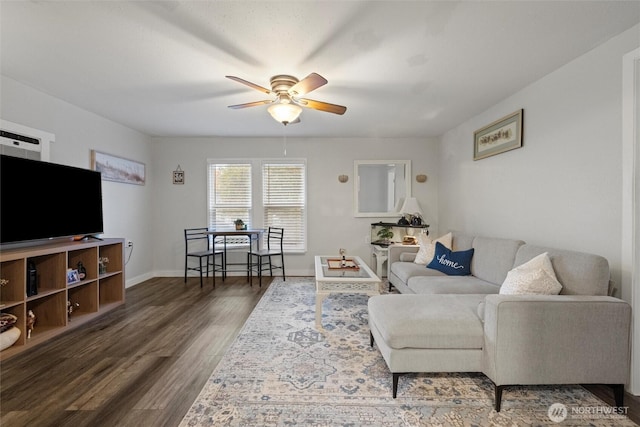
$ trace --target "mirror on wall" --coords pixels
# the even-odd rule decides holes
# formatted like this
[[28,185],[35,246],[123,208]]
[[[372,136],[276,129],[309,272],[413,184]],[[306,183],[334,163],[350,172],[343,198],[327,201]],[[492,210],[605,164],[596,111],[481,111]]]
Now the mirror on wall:
[[405,198],[411,196],[411,160],[355,160],[354,165],[354,217],[388,217],[399,216],[398,210]]

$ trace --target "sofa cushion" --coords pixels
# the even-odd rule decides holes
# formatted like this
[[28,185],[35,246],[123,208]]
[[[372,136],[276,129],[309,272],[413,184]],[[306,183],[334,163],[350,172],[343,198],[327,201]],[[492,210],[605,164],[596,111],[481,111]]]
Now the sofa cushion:
[[[417,294],[499,294],[500,286],[484,281],[473,276],[447,276],[440,272],[441,276],[414,276],[408,280],[407,285],[409,289]],[[423,270],[438,272],[437,270],[431,270],[423,267]]]
[[547,251],[557,279],[563,287],[560,293],[564,295],[593,295],[604,296],[608,294],[610,274],[608,260],[598,255],[526,244],[518,249],[514,265],[518,266]]
[[439,242],[436,242],[436,251],[433,259],[427,266],[426,268],[438,270],[448,275],[459,276],[471,275],[471,262],[474,252],[474,248],[467,250],[454,252],[447,248]]
[[371,297],[368,302],[370,322],[376,325],[385,342],[394,349],[409,348],[452,349],[482,349],[484,340],[482,324],[477,314],[478,303],[484,299],[485,295],[435,295],[427,297],[417,297],[413,295],[382,295]]
[[451,249],[455,251],[459,251],[471,249],[473,246],[473,241],[475,238],[475,236],[470,235],[457,231],[452,231],[452,244]]
[[435,255],[435,246],[437,242],[441,243],[446,247],[450,249],[452,248],[452,234],[448,233],[432,241],[425,233],[420,233],[418,236],[418,243],[420,247],[416,256],[414,260],[415,263],[425,265],[429,264],[433,259]]
[[416,264],[412,262],[395,262],[391,264],[391,272],[395,274],[403,283],[408,283],[411,277],[424,276],[444,276],[445,274],[437,270],[427,269],[424,265]]
[[513,270],[509,272],[506,279],[500,289],[500,294],[523,295],[532,295],[536,294],[543,295],[556,295],[560,293],[562,286],[555,278],[551,276],[543,269],[531,269],[527,270]]
[[513,268],[516,255],[519,248],[524,242],[519,240],[483,237],[476,237],[473,241],[474,254],[471,265],[471,273],[475,276],[489,282],[499,285],[503,283],[509,270]]
[[562,286],[557,280],[550,260],[546,251],[525,263],[509,271],[505,280],[500,289],[500,294],[532,294],[555,295],[560,293]]

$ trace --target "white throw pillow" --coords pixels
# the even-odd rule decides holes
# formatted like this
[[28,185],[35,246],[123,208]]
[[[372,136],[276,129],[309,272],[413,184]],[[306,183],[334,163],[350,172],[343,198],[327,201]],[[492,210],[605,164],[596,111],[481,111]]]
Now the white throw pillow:
[[426,266],[428,264],[432,261],[435,255],[435,248],[436,242],[440,242],[442,244],[447,248],[451,250],[452,248],[452,234],[448,233],[433,241],[424,233],[420,233],[418,236],[418,243],[420,246],[419,250],[415,258],[414,262],[418,264],[422,264]]
[[558,281],[547,253],[546,252],[535,257],[526,263],[519,266],[509,271],[500,289],[500,294],[531,294],[556,295],[560,293],[562,286]]

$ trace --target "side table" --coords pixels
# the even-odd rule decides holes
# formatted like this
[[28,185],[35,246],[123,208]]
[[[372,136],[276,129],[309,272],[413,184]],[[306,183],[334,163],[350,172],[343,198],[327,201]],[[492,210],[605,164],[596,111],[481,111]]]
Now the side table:
[[372,247],[373,252],[372,253],[373,260],[376,266],[376,273],[378,277],[382,278],[383,276],[387,276],[386,272],[383,268],[384,263],[388,260],[388,247],[385,247],[378,245],[373,244]]

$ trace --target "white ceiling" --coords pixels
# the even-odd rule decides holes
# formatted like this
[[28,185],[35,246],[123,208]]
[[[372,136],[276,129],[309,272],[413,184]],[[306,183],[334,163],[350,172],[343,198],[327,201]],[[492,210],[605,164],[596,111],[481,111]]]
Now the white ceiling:
[[1,74],[149,135],[174,136],[282,136],[284,127],[269,116],[266,105],[233,111],[226,106],[270,98],[266,95],[224,77],[231,74],[268,88],[271,75],[292,74],[301,79],[313,71],[319,73],[330,82],[305,97],[349,107],[343,116],[305,108],[300,123],[286,127],[287,135],[306,137],[403,137],[438,136],[582,54],[640,22],[640,1],[497,1],[493,2],[417,1],[157,1],[1,1],[0,6]]

